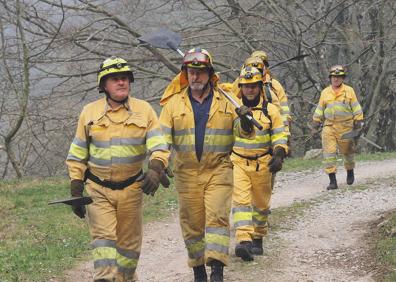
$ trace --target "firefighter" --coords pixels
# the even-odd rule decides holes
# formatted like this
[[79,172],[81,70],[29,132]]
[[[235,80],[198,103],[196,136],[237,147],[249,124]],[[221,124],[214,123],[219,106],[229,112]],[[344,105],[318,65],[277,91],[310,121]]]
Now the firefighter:
[[[156,114],[151,106],[146,102],[130,96],[130,85],[134,80],[132,70],[124,59],[116,57],[112,57],[105,60],[100,66],[97,77],[99,92],[105,92],[105,97],[85,106],[80,115],[75,137],[70,147],[66,162],[71,180],[71,196],[76,197],[81,197],[85,186],[86,191],[93,200],[92,204],[88,205],[86,211],[84,206],[72,206],[73,212],[81,218],[87,217],[92,241],[94,265],[94,281],[135,281],[136,277],[135,272],[139,258],[142,240],[142,205],[143,193],[154,195],[160,183],[165,187],[169,187],[169,181],[163,170],[167,167],[170,153],[164,137],[161,132],[160,125]],[[149,157],[148,170],[142,175],[142,167],[147,154]]]
[[338,189],[336,174],[337,146],[344,159],[344,166],[347,171],[347,177],[346,181],[348,185],[352,185],[354,181],[354,169],[355,165],[354,158],[355,145],[353,139],[341,139],[342,135],[354,129],[359,131],[363,125],[363,113],[353,88],[343,83],[346,76],[346,69],[341,65],[336,65],[331,67],[329,73],[330,85],[321,92],[320,99],[313,116],[313,134],[319,132],[320,127],[323,126],[322,135],[322,140],[323,154],[325,166],[325,171],[329,176],[330,182],[326,190]]
[[[174,161],[175,186],[178,193],[180,223],[184,240],[188,254],[188,265],[193,268],[194,276],[194,281],[207,281],[205,264],[211,267],[210,281],[223,281],[223,267],[229,263],[229,251],[230,229],[229,218],[233,185],[232,166],[230,159],[230,154],[234,141],[234,135],[247,137],[255,135],[252,125],[245,115],[250,110],[243,106],[237,110],[238,115],[229,101],[219,93],[217,86],[218,77],[214,72],[212,57],[206,49],[194,48],[187,52],[183,58],[182,71],[171,83],[178,84],[168,86],[161,102],[163,108],[160,117],[161,125],[167,141],[176,151]],[[187,86],[183,88],[183,81],[187,82]]]
[[251,57],[256,58],[260,58],[265,66],[262,68],[263,76],[263,81],[265,86],[270,88],[276,95],[279,101],[280,105],[280,111],[283,123],[284,123],[285,131],[288,137],[288,144],[290,144],[290,131],[291,119],[290,110],[288,104],[288,98],[283,86],[282,87],[281,83],[272,76],[269,68],[268,57],[267,53],[260,50],[252,52]]
[[237,137],[232,152],[231,159],[234,166],[234,187],[232,199],[232,211],[237,243],[234,253],[245,261],[250,261],[254,259],[253,255],[263,255],[263,237],[268,233],[268,216],[270,212],[270,202],[272,191],[271,179],[273,174],[280,170],[288,149],[287,144],[287,137],[279,110],[272,104],[267,101],[263,92],[262,72],[255,67],[244,67],[240,73],[239,82],[241,102],[252,110],[254,118],[263,126],[263,130],[256,132],[254,140]]

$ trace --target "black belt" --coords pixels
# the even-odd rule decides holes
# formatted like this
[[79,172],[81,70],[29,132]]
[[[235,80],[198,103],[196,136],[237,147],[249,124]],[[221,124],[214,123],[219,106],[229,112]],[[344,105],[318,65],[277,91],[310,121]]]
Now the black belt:
[[233,153],[238,156],[242,158],[244,158],[250,160],[255,160],[259,159],[259,158],[269,154],[272,155],[272,149],[269,149],[268,151],[262,154],[258,155],[256,153],[256,156],[250,156],[242,155],[238,153],[233,150],[232,149],[232,153]]
[[128,186],[132,184],[143,174],[142,170],[141,170],[135,175],[125,180],[118,182],[109,181],[105,180],[102,180],[98,177],[91,173],[89,169],[88,168],[85,172],[84,182],[87,179],[89,179],[97,184],[113,190],[122,190]]

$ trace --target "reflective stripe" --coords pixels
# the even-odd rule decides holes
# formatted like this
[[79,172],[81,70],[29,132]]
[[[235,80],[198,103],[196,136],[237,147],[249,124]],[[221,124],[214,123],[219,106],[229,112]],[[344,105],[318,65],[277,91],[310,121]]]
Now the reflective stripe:
[[287,144],[287,138],[283,138],[282,136],[282,139],[274,140],[272,143],[273,147],[274,145]]
[[187,249],[189,258],[196,259],[201,257],[204,255],[205,245],[205,239],[204,235],[201,235],[201,236],[194,238],[192,238],[185,240],[185,244]]
[[175,151],[180,152],[190,152],[195,151],[195,147],[194,143],[193,145],[181,145],[173,144],[173,149],[174,147]]
[[252,219],[250,220],[246,220],[234,221],[234,227],[236,228],[244,226],[251,226],[253,225],[253,221]]
[[177,136],[192,135],[195,133],[195,128],[188,128],[186,129],[178,130],[174,130],[173,135],[173,136]]
[[362,109],[360,107],[360,109],[355,111],[354,109],[353,115],[358,115],[363,113]]
[[272,134],[275,134],[284,132],[284,128],[282,127],[278,128],[272,129]]
[[165,125],[161,125],[161,129],[164,135],[165,134],[172,134],[172,128],[164,126]]
[[260,220],[256,217],[253,217],[253,225],[258,226],[266,226],[268,225],[268,221],[266,220]]
[[94,140],[93,139],[91,144],[98,148],[109,148],[112,146],[123,146],[140,145],[144,145],[145,143],[145,138],[111,138],[113,139],[106,141]]
[[258,214],[265,216],[267,216],[271,214],[271,210],[270,209],[262,210],[254,206],[253,207],[253,211]]
[[207,227],[206,230],[206,250],[210,250],[226,254],[228,254],[229,244],[230,239],[229,236],[229,232],[228,228],[220,227]]
[[155,129],[148,131],[146,137],[147,139],[158,136],[162,136],[162,133],[160,129]]
[[116,265],[116,258],[117,252],[115,248],[113,247],[106,247],[102,246],[104,247],[96,247],[93,251],[93,256],[95,268],[97,267],[110,266]]
[[167,143],[163,135],[162,134],[160,135],[151,137],[146,140],[146,146],[148,151],[151,152],[155,151],[154,147],[155,148],[157,148],[156,150],[160,150],[158,148],[162,148],[162,150],[166,150],[167,146]]
[[121,158],[114,157],[110,160],[96,158],[92,156],[89,158],[89,162],[91,162],[96,165],[103,166],[109,166],[112,164],[128,164],[137,162],[142,161],[146,158],[146,154],[142,155],[134,156],[129,157]]
[[260,130],[256,132],[256,136],[264,136],[270,134],[270,130],[268,129],[263,129],[265,130]]
[[[212,145],[204,144],[203,150],[204,154],[206,152],[218,152],[216,153],[230,152],[232,150],[233,144],[228,145],[226,146],[216,145]],[[195,152],[195,149],[194,150]]]
[[102,239],[97,239],[90,245],[94,248],[99,247],[111,247],[115,248],[116,246],[116,241],[112,240]]
[[117,264],[115,259],[100,259],[98,260],[94,260],[94,267],[95,269],[103,267],[107,267],[116,266]]
[[228,245],[226,246],[216,244],[208,243],[206,246],[206,250],[213,251],[214,251],[228,255],[229,251],[229,249]]
[[117,263],[117,268],[120,273],[127,274],[132,274],[136,271],[136,267],[131,268],[127,267],[124,267],[118,264]]
[[87,148],[81,147],[73,143],[72,143],[69,150],[68,159],[81,160],[83,160],[87,158],[88,156],[88,152]]
[[169,146],[165,144],[160,144],[156,146],[149,149],[150,153],[151,152],[162,150],[168,150],[169,148]]
[[235,142],[234,147],[238,147],[248,149],[258,149],[268,147],[271,145],[271,142],[261,143],[252,144],[240,142]]
[[84,140],[82,140],[77,137],[74,138],[72,143],[78,146],[83,148],[87,148],[87,142]]
[[130,272],[128,273],[134,272],[137,266],[138,262],[139,254],[135,253],[134,256],[135,257],[128,257],[128,256],[132,256],[130,252],[127,257],[123,255],[118,252],[116,259],[117,262],[117,266],[119,266],[119,269],[123,269],[123,272]]
[[233,207],[232,209],[232,213],[241,212],[250,212],[252,211],[252,207],[248,206],[236,206],[238,207]]
[[70,154],[68,154],[67,158],[65,159],[69,161],[70,160],[78,161],[80,162],[86,159],[84,158],[82,159],[77,157]]
[[118,254],[124,257],[134,259],[138,259],[140,255],[140,253],[132,250],[128,250],[122,249],[118,247],[117,246],[117,250]]

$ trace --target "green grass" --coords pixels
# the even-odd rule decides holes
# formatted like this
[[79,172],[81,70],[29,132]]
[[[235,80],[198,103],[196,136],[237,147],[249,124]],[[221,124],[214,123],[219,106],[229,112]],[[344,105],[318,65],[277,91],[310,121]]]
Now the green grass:
[[[89,246],[90,238],[86,222],[76,217],[71,211],[69,206],[61,205],[47,205],[49,201],[56,199],[67,198],[69,194],[68,181],[64,179],[48,179],[44,180],[29,180],[0,182],[0,264],[1,282],[22,281],[48,281],[54,277],[60,277],[63,271],[71,268],[83,260],[87,260],[89,256]],[[174,188],[168,189],[160,188],[155,197],[145,196],[144,205],[144,221],[163,219],[178,207]]]
[[0,215],[2,219],[0,225],[0,265],[1,281],[45,281],[57,274],[64,269],[72,266],[77,258],[81,258],[87,250],[89,239],[85,222],[74,217],[66,206],[48,206],[48,201],[58,198],[62,198],[68,194],[66,181],[50,179],[45,181],[1,182],[0,187]]
[[[287,172],[300,171],[316,169],[321,169],[323,166],[322,159],[307,160],[303,160],[302,158],[286,158],[283,167],[282,171]],[[396,152],[382,152],[378,153],[364,153],[356,155],[355,160],[359,162],[370,161],[379,161],[383,160],[396,158]]]
[[378,228],[377,240],[375,244],[375,254],[378,259],[384,267],[384,270],[382,274],[381,281],[396,281],[396,237],[393,233],[392,237],[392,228],[394,233],[396,226],[396,209],[386,217],[385,224]]

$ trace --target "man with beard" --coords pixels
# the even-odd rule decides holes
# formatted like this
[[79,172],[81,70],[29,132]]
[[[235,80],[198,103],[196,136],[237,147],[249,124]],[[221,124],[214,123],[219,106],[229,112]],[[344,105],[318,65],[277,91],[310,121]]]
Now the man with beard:
[[207,281],[205,264],[211,267],[210,281],[223,281],[223,267],[229,263],[229,250],[230,230],[229,217],[233,185],[232,166],[230,155],[235,135],[247,137],[254,135],[253,126],[245,116],[249,111],[248,107],[243,106],[237,110],[237,115],[232,105],[218,90],[217,82],[219,78],[214,72],[212,57],[206,49],[194,48],[186,53],[183,60],[182,71],[175,78],[167,88],[161,101],[163,107],[160,117],[160,122],[167,141],[176,151],[174,162],[175,187],[178,193],[180,207],[179,212],[181,228],[188,253],[188,265],[194,269],[194,281],[198,282]]

